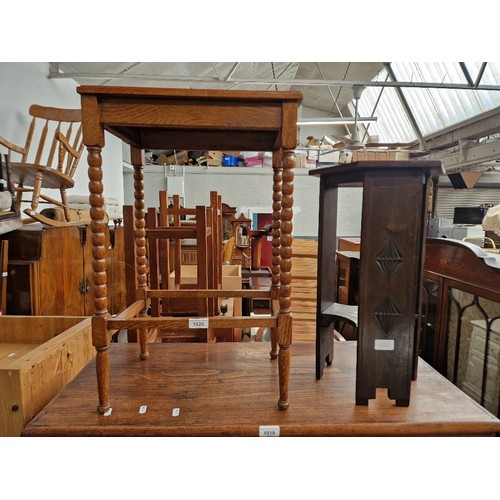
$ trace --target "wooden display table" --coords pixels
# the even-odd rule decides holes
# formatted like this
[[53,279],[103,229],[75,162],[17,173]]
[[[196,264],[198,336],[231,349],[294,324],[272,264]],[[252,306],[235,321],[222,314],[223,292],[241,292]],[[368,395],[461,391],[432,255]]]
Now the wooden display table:
[[[112,331],[121,328],[136,328],[140,333],[141,359],[149,358],[146,329],[157,327],[160,320],[164,326],[170,318],[158,318],[153,323],[146,315],[149,300],[146,276],[146,255],[143,170],[145,150],[159,150],[163,149],[265,151],[273,151],[273,184],[272,188],[273,212],[273,298],[279,301],[279,312],[274,316],[272,352],[271,357],[278,357],[280,394],[278,404],[280,409],[288,408],[288,388],[290,360],[289,349],[292,341],[290,304],[291,284],[291,264],[294,149],[297,143],[297,116],[302,94],[297,92],[262,92],[94,86],[81,86],[76,89],[81,96],[83,139],[88,151],[89,183],[92,223],[94,297],[93,342],[97,352],[98,410],[103,414],[110,410],[109,389],[109,348]],[[110,319],[106,294],[106,271],[103,203],[102,160],[101,151],[105,143],[105,130],[125,141],[131,148],[131,163],[134,169],[137,257],[137,302],[131,305],[117,319]],[[234,318],[238,326],[249,326]],[[275,349],[275,343],[279,341],[279,355]],[[246,400],[246,394],[242,392],[241,397]]]
[[[354,405],[356,369],[356,342],[336,342],[336,368],[326,372],[320,384],[314,377],[314,342],[293,343],[292,350],[290,397],[293,403],[287,412],[276,411],[275,396],[268,388],[278,383],[278,373],[266,355],[269,345],[261,342],[239,343],[151,345],[151,357],[147,363],[137,363],[137,347],[133,344],[114,344],[110,352],[112,369],[110,376],[114,394],[112,414],[106,417],[99,415],[89,403],[95,396],[95,369],[93,364],[86,367],[24,430],[23,436],[258,436],[260,432],[279,432],[279,436],[400,436],[491,435],[500,432],[500,421],[481,407],[423,361],[419,359],[419,378],[412,383],[412,404],[408,407],[399,407],[386,397],[386,391],[379,390],[377,399],[369,402],[369,407]],[[145,413],[139,411],[142,406],[147,406]]]

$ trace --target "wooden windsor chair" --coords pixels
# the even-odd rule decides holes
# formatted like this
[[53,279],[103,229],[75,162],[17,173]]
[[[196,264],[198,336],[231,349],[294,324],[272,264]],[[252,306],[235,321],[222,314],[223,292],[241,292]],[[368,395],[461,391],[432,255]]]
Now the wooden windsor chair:
[[[67,190],[74,187],[74,176],[84,147],[81,129],[81,109],[65,109],[32,104],[29,109],[29,113],[32,118],[24,146],[16,145],[0,136],[0,146],[6,147],[12,177],[17,195],[17,207],[19,211],[24,201],[31,205],[23,211],[30,218],[22,220],[25,223],[38,221],[51,226],[65,225],[70,222],[70,214],[67,199]],[[55,205],[63,209],[66,222],[57,221],[49,218],[38,212],[39,203],[47,203]],[[49,196],[46,190],[59,190],[60,199]],[[31,198],[23,199],[26,193],[31,193]]]

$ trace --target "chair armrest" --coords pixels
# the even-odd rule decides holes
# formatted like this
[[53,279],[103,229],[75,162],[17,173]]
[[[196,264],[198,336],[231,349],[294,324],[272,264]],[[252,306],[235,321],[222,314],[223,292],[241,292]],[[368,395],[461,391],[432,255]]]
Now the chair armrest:
[[66,151],[76,158],[80,156],[80,152],[74,149],[69,143],[65,135],[61,132],[59,132],[57,138],[60,142]]
[[0,145],[2,145],[11,151],[14,151],[22,155],[25,153],[25,148],[20,146],[18,146],[8,141],[0,135]]

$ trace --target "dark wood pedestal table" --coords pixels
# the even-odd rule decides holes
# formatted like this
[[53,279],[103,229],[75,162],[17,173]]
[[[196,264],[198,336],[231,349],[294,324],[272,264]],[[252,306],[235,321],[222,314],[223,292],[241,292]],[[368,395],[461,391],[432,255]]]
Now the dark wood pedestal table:
[[[158,326],[158,322],[168,318],[147,319],[146,255],[143,170],[145,150],[160,150],[164,149],[266,151],[273,152],[273,236],[272,285],[275,299],[280,301],[272,345],[271,358],[278,358],[280,394],[278,404],[280,409],[288,408],[288,389],[292,319],[290,311],[293,184],[294,151],[297,143],[297,116],[302,94],[297,92],[268,92],[91,86],[81,86],[76,89],[81,96],[83,137],[88,153],[91,226],[93,247],[94,311],[92,326],[93,343],[97,352],[96,363],[99,400],[98,411],[103,414],[109,410],[109,349],[112,332],[120,328],[138,329],[141,348],[141,360],[149,356],[145,328]],[[143,301],[131,305],[117,318],[110,318],[106,296],[107,281],[105,254],[102,167],[101,151],[105,143],[105,130],[120,138],[131,147],[131,160],[134,170],[134,182],[136,229],[137,297]]]
[[363,161],[316,169],[308,173],[320,177],[318,252],[317,332],[316,345],[316,379],[322,378],[325,363],[329,366],[333,361],[333,326],[335,319],[341,318],[343,304],[339,304],[334,284],[335,256],[337,241],[337,203],[339,187],[362,186],[363,190],[358,315],[358,336],[355,397],[357,405],[367,405],[369,399],[376,398],[376,388],[388,388],[388,398],[395,400],[398,406],[409,406],[411,381],[416,375],[416,334],[420,308],[420,288],[423,270],[423,257],[426,229],[426,204],[430,177],[442,174],[441,161],[411,161]]

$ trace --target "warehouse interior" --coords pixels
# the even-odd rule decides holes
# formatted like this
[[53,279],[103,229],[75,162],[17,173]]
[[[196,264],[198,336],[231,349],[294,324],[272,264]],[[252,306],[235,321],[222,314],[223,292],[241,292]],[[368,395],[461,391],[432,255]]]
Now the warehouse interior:
[[[474,251],[473,275],[464,290],[455,285],[464,275],[442,277],[433,259],[423,271],[426,282],[449,287],[451,299],[443,306],[432,285],[424,305],[434,312],[425,318],[428,326],[420,356],[479,407],[497,419],[499,400],[495,360],[497,329],[496,290],[490,290],[499,270],[496,248],[500,241],[494,224],[485,230],[482,219],[500,203],[500,63],[490,62],[401,62],[408,59],[399,54],[390,62],[365,61],[337,62],[320,61],[292,62],[228,62],[206,62],[195,56],[174,62],[0,62],[3,75],[0,89],[11,97],[1,105],[3,121],[0,135],[17,144],[24,141],[29,122],[28,107],[33,104],[76,109],[80,106],[79,86],[153,88],[181,91],[289,92],[302,94],[297,119],[297,143],[295,148],[293,238],[305,245],[303,261],[292,261],[298,275],[291,278],[302,291],[308,280],[319,276],[311,268],[309,244],[315,244],[317,253],[320,201],[320,177],[310,173],[321,168],[392,157],[398,161],[439,162],[443,170],[429,181],[430,204],[427,208],[426,237],[467,242],[465,252]],[[89,464],[86,456],[104,443],[117,465],[110,466],[113,478],[81,486],[89,495],[97,484],[138,493],[139,480],[124,477],[121,471],[145,449],[156,465],[138,466],[136,470],[156,477],[150,481],[157,489],[163,484],[156,469],[162,453],[170,470],[180,470],[176,485],[183,488],[197,473],[204,484],[194,488],[199,495],[217,492],[224,498],[240,496],[241,486],[225,484],[230,474],[249,485],[244,487],[254,494],[289,490],[292,483],[282,479],[291,471],[297,476],[296,487],[303,495],[324,490],[304,479],[316,474],[329,479],[335,462],[335,448],[351,463],[358,461],[369,485],[380,480],[383,468],[377,467],[380,440],[306,437],[300,439],[262,440],[243,438],[138,438],[131,440],[76,438],[42,440],[31,437],[41,430],[35,419],[24,438],[0,440],[12,456],[24,455],[30,467],[48,443],[60,454],[66,446],[74,446],[72,457],[81,469]],[[273,168],[269,168],[269,151],[232,151],[238,164],[224,169],[225,154],[205,164],[197,163],[195,155],[183,164],[180,148],[146,151],[143,176],[146,207],[156,205],[159,189],[178,196],[185,207],[211,204],[209,193],[214,191],[257,233],[272,214],[269,189],[273,182]],[[380,454],[386,465],[404,453],[441,468],[449,478],[465,454],[477,453],[480,471],[473,467],[464,489],[484,497],[492,491],[492,481],[482,475],[492,467],[486,457],[496,449],[494,439],[387,439],[382,442],[389,452]],[[109,223],[114,232],[113,209],[118,220],[125,216],[124,206],[134,206],[136,169],[133,149],[107,130],[102,150],[104,199],[110,211]],[[363,187],[339,188],[337,238],[359,245],[362,226]],[[436,312],[447,307],[466,312],[450,314],[446,345],[458,345],[460,335],[467,340],[465,351],[442,354]],[[479,368],[472,361],[474,331],[488,339],[479,349],[492,349],[481,383],[474,385],[466,376]],[[316,339],[315,320],[293,306],[309,304],[309,298],[294,300],[292,295],[293,324],[311,328],[311,334],[298,333],[295,338],[312,346]],[[71,193],[87,202],[92,159],[83,152]],[[61,472],[81,484],[81,474],[69,463],[60,463]],[[401,482],[409,481],[408,466],[393,466]],[[350,472],[342,483],[342,491],[347,491],[360,476]],[[249,343],[269,340],[262,331],[250,331]],[[447,462],[428,456],[432,446],[442,449]],[[56,415],[57,407],[42,415],[42,424]],[[458,484],[450,482],[445,490],[459,496]],[[391,499],[399,493],[378,487]],[[1,463],[12,470],[5,453]],[[415,60],[436,60],[428,54]],[[161,161],[173,155],[175,164]],[[343,340],[350,342],[348,325]],[[262,262],[271,250],[263,249]],[[1,236],[10,240],[13,230]],[[436,472],[424,466],[429,477]],[[116,304],[108,298],[109,311]],[[364,493],[374,492],[367,483]],[[294,380],[292,355],[291,389]],[[275,467],[280,476],[268,473]],[[76,377],[71,386],[85,379]],[[287,447],[294,451],[287,460]],[[482,58],[480,51],[470,61]],[[30,205],[25,201],[21,213]],[[480,295],[487,286],[487,296]]]

